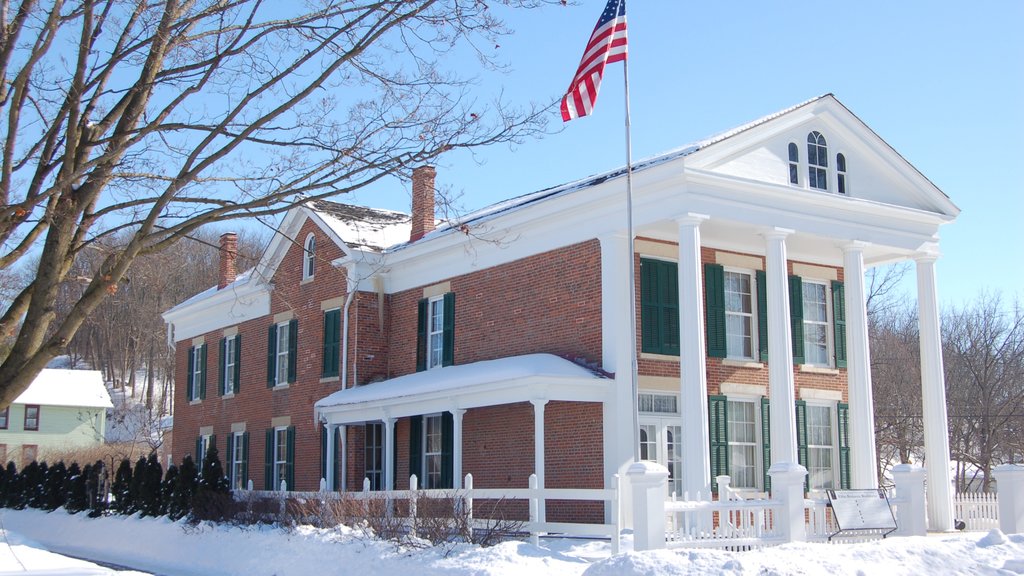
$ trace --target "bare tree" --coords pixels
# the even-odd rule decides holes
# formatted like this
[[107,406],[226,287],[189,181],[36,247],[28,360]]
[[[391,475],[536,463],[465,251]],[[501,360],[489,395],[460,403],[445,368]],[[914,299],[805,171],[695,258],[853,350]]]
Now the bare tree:
[[[9,353],[0,366],[0,407],[7,406],[68,343],[103,299],[119,291],[135,258],[164,249],[209,222],[280,213],[297,203],[348,192],[430,161],[445,151],[512,141],[541,133],[549,108],[511,109],[500,101],[481,101],[471,81],[453,70],[462,61],[452,55],[474,53],[482,66],[492,66],[496,37],[508,32],[486,3],[474,0],[320,0],[308,3],[253,0],[166,0],[159,2],[100,0],[24,0],[18,5],[0,0],[0,140],[4,149],[0,171],[0,270],[14,269],[31,252],[40,254],[27,286],[14,295],[0,320],[0,334],[15,337]],[[54,304],[79,255],[91,249],[99,263],[68,310],[59,316]],[[516,9],[553,3],[557,0],[495,0],[492,4]],[[121,230],[128,236],[124,243],[107,241]]]

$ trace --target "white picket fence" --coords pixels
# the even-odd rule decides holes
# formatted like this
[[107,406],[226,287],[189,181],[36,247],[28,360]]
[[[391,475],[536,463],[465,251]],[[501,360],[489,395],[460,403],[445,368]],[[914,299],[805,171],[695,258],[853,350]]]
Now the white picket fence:
[[954,518],[965,522],[965,530],[976,531],[985,531],[999,528],[999,507],[997,494],[992,493],[956,493],[954,497]]
[[[536,475],[529,476],[529,488],[474,488],[472,474],[466,474],[462,489],[419,489],[416,475],[410,477],[410,490],[371,491],[368,478],[364,481],[363,492],[336,492],[327,490],[325,481],[321,480],[321,490],[314,492],[288,492],[283,482],[280,491],[260,491],[248,490],[234,492],[235,500],[250,501],[257,499],[278,500],[283,513],[286,500],[339,500],[345,498],[357,500],[370,500],[383,499],[389,502],[409,502],[407,507],[388,506],[393,511],[404,510],[410,518],[415,516],[418,500],[428,498],[459,499],[463,508],[477,525],[483,527],[488,519],[477,519],[473,517],[474,500],[505,501],[528,501],[529,519],[522,523],[522,529],[529,533],[533,543],[537,545],[540,535],[555,534],[579,537],[605,538],[609,540],[612,555],[619,553],[620,517],[619,476],[615,475],[613,479],[613,487],[608,489],[580,489],[539,488]],[[586,523],[550,522],[546,519],[546,504],[547,500],[601,502],[606,503],[610,512],[611,522],[603,524]]]

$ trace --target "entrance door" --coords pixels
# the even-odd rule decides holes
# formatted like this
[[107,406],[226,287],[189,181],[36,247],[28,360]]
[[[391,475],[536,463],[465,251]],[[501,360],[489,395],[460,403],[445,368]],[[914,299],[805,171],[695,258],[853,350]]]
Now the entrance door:
[[668,490],[669,494],[675,494],[680,497],[682,456],[681,451],[681,423],[678,417],[663,417],[641,416],[639,433],[640,451],[641,460],[656,462],[666,467],[669,471]]

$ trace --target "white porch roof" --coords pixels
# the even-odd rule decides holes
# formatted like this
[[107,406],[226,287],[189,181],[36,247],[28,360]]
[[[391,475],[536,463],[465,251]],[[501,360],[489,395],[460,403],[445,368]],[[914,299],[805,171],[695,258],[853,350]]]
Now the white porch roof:
[[446,367],[414,373],[367,385],[336,392],[316,402],[314,408],[316,415],[330,424],[348,424],[471,408],[537,400],[556,400],[594,402],[604,402],[612,380],[573,362],[551,354],[530,354]]

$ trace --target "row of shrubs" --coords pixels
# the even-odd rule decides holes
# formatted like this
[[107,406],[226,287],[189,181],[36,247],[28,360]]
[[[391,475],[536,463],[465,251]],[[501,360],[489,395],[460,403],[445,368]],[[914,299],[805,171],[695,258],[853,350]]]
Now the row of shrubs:
[[180,466],[170,465],[165,472],[155,453],[139,458],[133,467],[129,459],[123,458],[112,475],[108,466],[101,460],[81,467],[76,461],[66,466],[62,460],[50,466],[45,462],[31,462],[19,471],[13,461],[4,468],[0,467],[0,506],[15,509],[33,508],[50,511],[63,507],[69,513],[87,512],[90,517],[112,514],[154,516],[167,516],[174,520],[187,517],[199,520],[208,519],[210,511],[222,508],[211,503],[230,499],[229,487],[215,447],[210,446],[199,470],[191,456],[185,456]]

